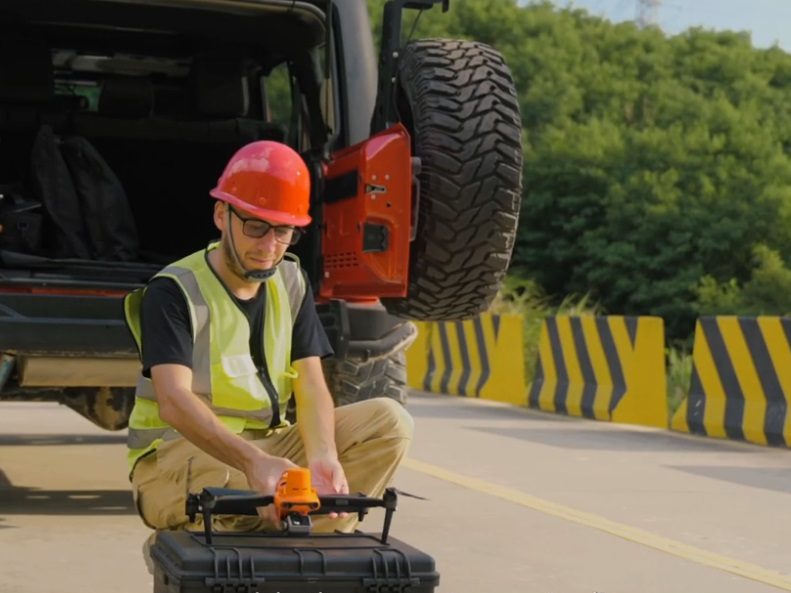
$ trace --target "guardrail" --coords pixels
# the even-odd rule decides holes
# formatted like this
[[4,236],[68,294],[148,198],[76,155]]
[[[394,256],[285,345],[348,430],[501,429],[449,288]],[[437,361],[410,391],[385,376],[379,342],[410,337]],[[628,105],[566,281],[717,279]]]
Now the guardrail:
[[560,316],[546,319],[541,330],[538,361],[528,400],[529,407],[547,411],[588,418],[652,426],[667,427],[668,421],[664,349],[664,328],[662,319],[654,317],[585,316],[579,317]]
[[737,439],[764,445],[791,446],[791,319],[776,317],[703,317],[697,321],[693,354],[693,372],[688,395],[669,422],[667,407],[666,372],[663,319],[655,317],[585,316],[560,316],[547,318],[541,327],[533,382],[526,384],[522,317],[517,315],[484,315],[470,321],[419,323],[418,339],[407,353],[409,386],[426,391],[489,399],[562,414],[607,421],[640,424],[713,437]]
[[408,383],[411,387],[431,392],[475,397],[519,405],[526,404],[522,318],[517,315],[495,315],[485,314],[471,320],[447,322],[417,323],[419,336],[407,352]]
[[738,439],[760,444],[791,446],[791,415],[788,410],[791,397],[791,319],[776,317],[759,317],[755,318],[723,316],[701,318],[697,321],[693,351],[693,371],[689,394],[674,415],[671,426],[674,430],[715,437]]
[[520,315],[485,315],[467,321],[419,323],[417,340],[407,353],[408,381],[411,387],[425,391],[483,398],[555,412],[598,419],[666,427],[668,423],[664,366],[664,333],[662,320],[657,318],[591,317],[556,317],[546,319],[541,331],[538,362],[532,387],[525,384],[523,322]]

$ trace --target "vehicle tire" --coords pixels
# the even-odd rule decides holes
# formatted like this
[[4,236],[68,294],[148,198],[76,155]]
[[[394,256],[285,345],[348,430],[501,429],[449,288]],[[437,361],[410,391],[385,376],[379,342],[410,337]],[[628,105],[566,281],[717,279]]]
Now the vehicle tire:
[[[407,376],[405,351],[417,337],[417,328],[414,323],[389,315],[380,304],[345,304],[334,313],[325,304],[319,307],[319,313],[336,354],[322,360],[324,376],[336,407],[378,397],[388,397],[406,406],[407,400]],[[298,420],[295,399],[293,395],[286,410],[286,419],[293,423]]]
[[348,357],[342,359],[328,358],[323,361],[325,375],[336,406],[344,405],[377,397],[388,397],[406,406],[407,397],[406,356],[403,349],[385,356],[366,360]]
[[61,402],[98,426],[107,430],[120,430],[127,427],[134,402],[134,388],[128,387],[99,387],[95,388],[67,388],[63,390],[63,395]]
[[507,270],[515,241],[522,190],[521,120],[516,90],[511,74],[501,55],[486,44],[469,41],[430,39],[411,42],[404,48],[399,64],[399,89],[398,106],[402,121],[412,135],[413,154],[421,160],[417,198],[417,229],[410,253],[410,274],[407,297],[382,299],[389,312],[404,317],[422,320],[447,320],[471,317],[487,309]]

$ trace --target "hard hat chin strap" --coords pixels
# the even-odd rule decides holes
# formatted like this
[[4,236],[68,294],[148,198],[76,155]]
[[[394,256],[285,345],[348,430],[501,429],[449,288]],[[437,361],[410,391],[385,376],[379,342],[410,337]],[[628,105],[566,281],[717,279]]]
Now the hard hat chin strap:
[[274,264],[272,268],[263,270],[244,271],[244,275],[245,279],[251,282],[263,282],[267,280],[273,276],[277,270],[277,265],[279,264]]
[[229,214],[228,218],[227,227],[228,235],[230,240],[231,252],[234,262],[247,281],[260,283],[265,281],[272,277],[277,272],[277,267],[282,260],[282,258],[275,263],[271,268],[263,270],[246,270],[243,265],[237,253],[231,227],[231,218]]

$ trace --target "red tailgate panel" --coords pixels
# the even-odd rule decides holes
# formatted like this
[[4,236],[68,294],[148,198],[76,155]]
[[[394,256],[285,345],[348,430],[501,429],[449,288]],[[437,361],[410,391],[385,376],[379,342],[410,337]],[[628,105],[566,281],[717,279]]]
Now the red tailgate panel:
[[412,216],[412,169],[409,134],[400,123],[360,144],[335,153],[327,171],[324,201],[322,245],[324,272],[320,288],[320,297],[354,299],[386,296],[391,297],[405,296],[407,288],[410,232]]

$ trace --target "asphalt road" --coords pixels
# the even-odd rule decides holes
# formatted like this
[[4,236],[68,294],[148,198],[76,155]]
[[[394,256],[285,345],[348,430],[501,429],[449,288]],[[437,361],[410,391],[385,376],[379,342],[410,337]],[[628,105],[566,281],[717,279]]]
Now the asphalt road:
[[[513,592],[524,593],[766,593],[791,589],[791,451],[710,440],[660,431],[565,418],[462,398],[414,394],[408,407],[416,418],[417,434],[408,461],[396,477],[396,487],[430,499],[401,498],[392,534],[435,556],[441,576],[441,593]],[[66,408],[44,403],[0,403],[0,593],[136,593],[152,591],[152,581],[143,564],[141,546],[149,533],[134,513],[125,470],[124,434],[101,431]],[[378,531],[381,515],[371,514],[362,528]]]

